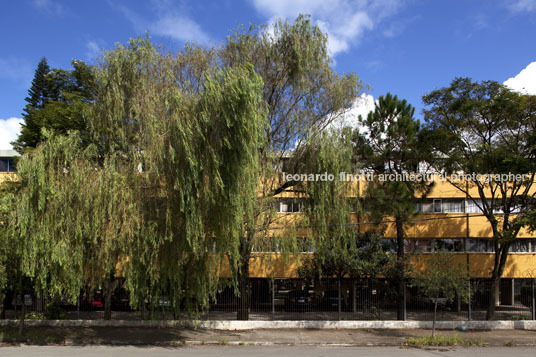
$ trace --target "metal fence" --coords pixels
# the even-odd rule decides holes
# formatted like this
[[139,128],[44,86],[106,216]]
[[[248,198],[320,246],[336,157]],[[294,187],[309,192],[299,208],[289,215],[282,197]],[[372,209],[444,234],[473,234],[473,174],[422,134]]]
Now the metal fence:
[[[380,279],[341,280],[329,279],[314,282],[298,279],[249,279],[247,306],[250,320],[396,320],[398,296],[395,288],[389,281]],[[128,295],[124,289],[119,286],[112,297],[112,319],[130,320],[151,319],[155,320],[197,318],[204,320],[236,320],[240,304],[235,289],[227,284],[223,284],[208,310],[195,316],[183,314],[177,315],[171,312],[170,303],[164,296],[148,308],[141,310],[134,310],[130,307]],[[1,318],[18,318],[25,303],[26,318],[79,319],[104,319],[104,300],[102,293],[98,292],[90,296],[82,294],[75,305],[60,301],[46,301],[27,293],[22,297],[12,293],[6,294]],[[500,284],[495,316],[495,320],[524,320],[535,319],[535,287],[534,279],[503,279]],[[490,281],[478,279],[470,282],[471,297],[468,302],[457,299],[447,302],[442,297],[438,299],[437,320],[485,320],[487,307],[490,300]],[[408,282],[405,291],[404,314],[407,320],[433,320],[434,300],[427,297]]]

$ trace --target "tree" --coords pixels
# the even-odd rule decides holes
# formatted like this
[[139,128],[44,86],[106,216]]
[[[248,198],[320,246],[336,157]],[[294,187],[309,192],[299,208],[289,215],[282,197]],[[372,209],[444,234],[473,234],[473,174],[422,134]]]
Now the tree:
[[[427,161],[429,150],[419,121],[414,119],[414,108],[404,100],[400,100],[388,93],[384,96],[380,96],[373,112],[369,113],[366,119],[360,118],[361,129],[356,129],[354,134],[355,158],[366,170],[374,175],[408,175],[417,172],[423,162]],[[406,281],[406,261],[404,247],[404,242],[409,219],[418,214],[415,204],[429,193],[433,183],[425,180],[411,180],[397,179],[395,180],[376,180],[367,183],[364,195],[365,209],[374,221],[381,221],[386,217],[394,217],[396,229],[397,264],[395,280],[398,286],[397,293],[398,299],[397,319],[404,320],[404,301]]]
[[[438,156],[435,162],[437,169],[446,174],[449,182],[457,189],[464,193],[478,208],[486,218],[490,225],[494,247],[494,261],[491,273],[491,291],[486,318],[493,319],[500,280],[504,270],[510,248],[521,230],[526,224],[536,193],[533,188],[536,169],[535,131],[536,127],[536,100],[534,96],[522,95],[514,92],[494,81],[473,82],[468,78],[455,78],[448,87],[433,91],[423,97],[424,104],[429,108],[423,112],[431,133],[430,137]],[[461,172],[468,174],[507,174],[521,175],[522,179],[502,178],[489,180],[480,178],[459,180],[448,175]]]
[[43,58],[37,67],[31,87],[28,91],[29,95],[26,99],[27,103],[23,115],[24,122],[18,138],[12,144],[19,153],[23,153],[27,149],[31,149],[44,140],[42,129],[54,130],[60,133],[64,134],[71,130],[85,131],[86,123],[83,117],[84,107],[89,105],[95,99],[95,90],[94,67],[77,60],[72,60],[73,70],[56,69],[50,70],[45,57]]
[[433,301],[434,305],[434,309],[432,335],[434,338],[437,315],[437,310],[438,302],[441,297],[447,303],[451,302],[457,297],[465,302],[469,301],[469,292],[468,288],[469,280],[467,269],[465,264],[459,263],[455,263],[453,254],[440,251],[436,252],[425,257],[425,269],[419,270],[416,274],[412,281],[412,285],[418,288],[422,293]]
[[26,146],[34,147],[40,140],[40,129],[41,125],[33,115],[34,111],[44,107],[45,103],[50,99],[49,87],[47,79],[47,75],[51,70],[45,57],[43,57],[38,64],[33,78],[31,87],[28,91],[28,96],[24,100],[28,103],[25,107],[23,115],[24,123],[21,128],[21,132],[17,140],[11,144],[20,154]]
[[7,228],[9,224],[10,213],[14,206],[16,197],[17,183],[5,178],[0,184],[0,302],[1,306],[0,319],[5,319],[5,300],[6,296],[5,291],[7,286],[8,287],[15,291],[16,272],[14,260],[16,260],[16,250],[17,244],[11,239],[7,233]]
[[102,284],[105,288],[107,315],[109,319],[109,298],[117,275],[124,277],[133,307],[140,307],[148,301],[154,307],[164,295],[176,314],[181,310],[194,313],[206,308],[216,289],[221,261],[225,258],[236,264],[238,259],[238,247],[244,232],[244,218],[251,215],[259,169],[258,148],[263,146],[262,130],[266,125],[266,116],[261,96],[262,81],[250,65],[208,69],[200,78],[199,87],[181,80],[195,64],[184,60],[191,51],[176,57],[157,49],[146,39],[138,39],[105,54],[101,65],[95,72],[95,101],[82,112],[87,119],[87,134],[71,130],[65,135],[44,129],[45,140],[30,154],[23,155],[18,165],[21,192],[9,223],[9,234],[23,242],[21,272],[34,279],[36,291],[51,297],[58,296],[75,300],[83,287],[92,290]]
[[251,63],[264,82],[262,97],[267,107],[268,123],[264,128],[265,145],[259,148],[259,156],[261,164],[257,200],[251,221],[243,222],[247,232],[240,246],[240,264],[237,268],[240,302],[237,318],[241,320],[248,319],[248,286],[249,263],[253,247],[260,249],[271,246],[272,237],[268,234],[270,225],[277,224],[280,218],[275,214],[273,202],[280,193],[291,190],[298,182],[282,182],[280,172],[276,169],[284,160],[286,172],[298,172],[304,161],[301,154],[305,143],[350,107],[361,89],[361,83],[355,74],[338,75],[332,68],[326,45],[327,38],[318,27],[312,25],[309,17],[300,15],[293,24],[279,19],[270,30],[263,26],[251,26],[247,31],[243,29],[235,32],[218,52],[218,57],[225,65],[234,66],[238,64]]
[[304,182],[303,186],[308,202],[308,206],[306,210],[307,224],[313,242],[314,252],[314,266],[319,277],[336,277],[338,284],[338,311],[340,320],[341,308],[341,278],[348,277],[358,279],[364,276],[374,276],[390,259],[380,243],[380,237],[374,234],[360,234],[358,227],[351,224],[355,212],[360,209],[355,182],[340,181],[339,173],[356,172],[352,164],[353,149],[350,128],[345,128],[341,131],[324,132],[308,142],[304,157],[309,164],[307,168],[309,172],[318,173],[328,172],[335,176],[333,180]]

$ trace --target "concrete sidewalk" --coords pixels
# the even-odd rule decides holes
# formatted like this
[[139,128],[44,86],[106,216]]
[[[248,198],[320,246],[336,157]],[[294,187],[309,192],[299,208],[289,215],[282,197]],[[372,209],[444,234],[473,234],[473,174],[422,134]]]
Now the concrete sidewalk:
[[[27,327],[25,336],[33,336],[37,343],[45,343],[72,345],[149,345],[170,346],[193,345],[268,345],[327,346],[400,346],[405,345],[408,337],[417,337],[430,335],[432,331],[423,329],[399,329],[395,330],[361,329],[266,329],[235,331],[204,329],[172,328],[106,327]],[[464,332],[453,330],[436,331],[438,335],[450,336],[456,334],[465,339],[476,341],[485,346],[536,346],[536,331],[514,330],[470,331]],[[4,336],[4,344],[23,342],[32,343],[14,337],[16,329],[3,327],[0,331]]]

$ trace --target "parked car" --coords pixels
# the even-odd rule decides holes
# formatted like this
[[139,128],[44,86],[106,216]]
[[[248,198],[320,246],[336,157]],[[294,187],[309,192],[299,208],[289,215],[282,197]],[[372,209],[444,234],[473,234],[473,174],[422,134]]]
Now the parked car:
[[304,311],[311,310],[313,303],[313,299],[311,295],[308,291],[302,290],[293,290],[288,292],[285,301],[285,311]]
[[[321,302],[321,305],[323,309],[332,310],[338,310],[339,302],[338,291],[336,290],[329,290],[325,292]],[[345,310],[346,306],[344,298],[341,293],[340,303],[341,305],[341,310]]]

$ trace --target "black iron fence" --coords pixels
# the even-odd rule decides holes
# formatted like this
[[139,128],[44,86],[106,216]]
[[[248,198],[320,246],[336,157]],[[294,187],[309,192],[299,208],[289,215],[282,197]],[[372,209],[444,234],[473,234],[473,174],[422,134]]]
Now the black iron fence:
[[[398,298],[397,291],[389,281],[380,279],[343,279],[339,281],[335,279],[329,279],[313,282],[300,279],[250,279],[248,288],[249,298],[246,303],[250,320],[397,320]],[[112,319],[132,320],[149,319],[154,320],[196,318],[204,320],[236,320],[240,304],[235,288],[223,283],[221,288],[207,311],[201,312],[197,316],[183,314],[177,315],[172,312],[170,301],[164,297],[141,309],[132,310],[126,291],[120,287],[116,290],[111,299]],[[24,304],[27,319],[104,319],[104,298],[100,291],[92,295],[82,294],[75,304],[64,301],[46,301],[31,294],[26,294],[22,297],[12,293],[5,294],[1,318],[19,318]],[[502,279],[498,289],[495,320],[526,320],[535,319],[535,279]],[[437,320],[485,320],[487,308],[490,302],[491,286],[489,280],[477,279],[470,282],[470,301],[463,301],[457,298],[450,302],[440,297],[438,301]],[[403,312],[407,320],[433,320],[434,299],[427,297],[408,282],[405,291]]]

